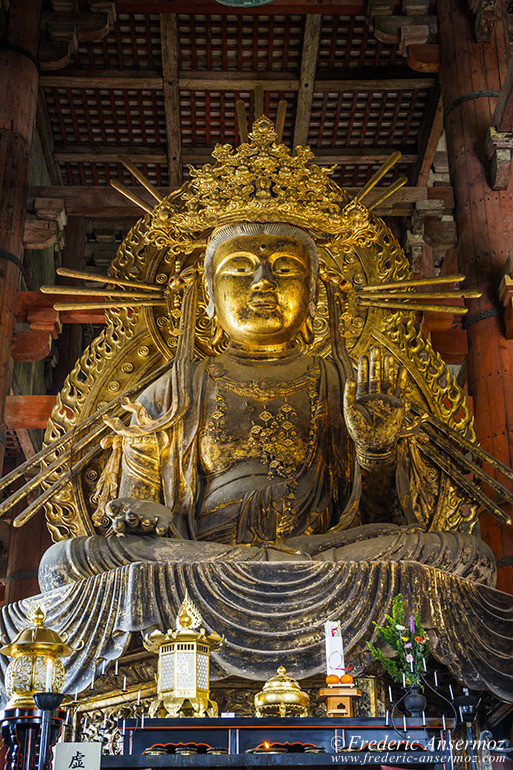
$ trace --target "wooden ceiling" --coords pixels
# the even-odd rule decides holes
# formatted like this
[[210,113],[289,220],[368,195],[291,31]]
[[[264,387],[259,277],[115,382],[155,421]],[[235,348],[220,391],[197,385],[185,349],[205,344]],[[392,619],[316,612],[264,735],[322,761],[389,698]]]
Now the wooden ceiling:
[[[361,6],[338,3],[339,13],[284,13],[279,1],[244,13],[213,2],[207,3],[189,2],[118,2],[107,33],[95,40],[79,38],[64,67],[42,73],[39,123],[54,185],[103,187],[113,178],[132,185],[132,179],[117,159],[118,153],[127,153],[158,188],[174,188],[187,178],[189,167],[204,164],[216,143],[239,141],[234,109],[238,98],[246,103],[250,118],[264,111],[274,121],[281,98],[287,102],[284,136],[285,144],[311,144],[320,165],[336,165],[335,180],[348,188],[361,186],[392,151],[401,150],[403,157],[383,181],[384,185],[404,173],[413,187],[419,180],[439,99],[436,76],[412,71],[397,42],[383,42],[376,38]],[[325,3],[298,2],[287,6],[301,10],[333,8]],[[168,12],[186,7],[198,13]],[[60,3],[48,3],[48,15]]]

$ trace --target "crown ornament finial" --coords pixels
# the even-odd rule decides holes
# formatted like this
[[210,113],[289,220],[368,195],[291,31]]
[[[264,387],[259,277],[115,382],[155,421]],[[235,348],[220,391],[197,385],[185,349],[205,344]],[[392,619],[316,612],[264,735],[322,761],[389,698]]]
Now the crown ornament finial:
[[217,163],[205,165],[200,169],[191,168],[191,181],[184,187],[179,204],[176,195],[169,196],[154,209],[149,239],[158,245],[176,243],[177,239],[204,234],[219,227],[242,222],[282,222],[298,226],[317,234],[340,234],[355,228],[348,207],[358,206],[360,218],[366,211],[365,207],[353,202],[349,195],[330,179],[335,168],[322,168],[312,162],[314,155],[309,147],[297,146],[293,151],[280,142],[273,124],[266,116],[261,116],[254,123],[247,141],[235,148],[229,145],[217,145],[212,154]]

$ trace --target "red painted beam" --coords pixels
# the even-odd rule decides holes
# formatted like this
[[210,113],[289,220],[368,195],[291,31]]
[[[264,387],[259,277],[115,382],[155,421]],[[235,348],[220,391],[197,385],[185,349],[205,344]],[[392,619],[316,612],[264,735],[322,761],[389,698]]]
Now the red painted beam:
[[6,400],[5,421],[7,428],[15,430],[18,429],[45,429],[52,410],[56,403],[56,395],[9,395]]

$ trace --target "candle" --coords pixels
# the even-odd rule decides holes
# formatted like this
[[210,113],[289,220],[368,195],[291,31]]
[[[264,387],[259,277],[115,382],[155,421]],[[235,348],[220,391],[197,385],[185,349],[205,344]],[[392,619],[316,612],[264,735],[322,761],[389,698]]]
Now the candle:
[[450,696],[452,700],[454,700],[454,696],[452,687],[453,686],[449,685]]
[[423,658],[423,662],[424,672],[427,672],[427,665],[426,660],[427,659]]
[[115,670],[114,672],[116,677],[118,674],[119,662],[120,661],[116,660],[115,665]]
[[444,731],[446,729],[446,725],[445,714],[442,715],[442,721]]
[[77,702],[77,697],[78,691],[76,688],[74,695],[74,701]]
[[52,687],[54,668],[54,662],[52,658],[46,658],[46,668],[45,687],[45,691],[48,692],[52,691]]
[[403,684],[403,689],[406,686],[405,673],[403,672],[402,676]]
[[389,726],[389,712],[387,709],[386,714],[386,726]]
[[106,660],[104,660],[102,664],[101,675],[103,676],[105,674],[106,668]]
[[410,661],[410,666],[412,674],[413,672],[413,661]]
[[423,726],[426,726],[426,718],[425,711],[423,711],[422,714],[422,722]]
[[123,681],[123,686],[122,691],[125,692],[126,690],[126,676],[124,676]]
[[66,719],[64,723],[64,724],[66,727],[69,723],[70,711],[68,710],[66,715]]
[[407,716],[403,715],[403,722],[404,732],[407,732],[407,726],[406,717]]
[[90,688],[92,691],[94,688],[95,679],[95,675],[94,671],[92,677],[91,681]]
[[126,728],[126,721],[124,718],[122,726],[122,735],[125,736]]
[[390,703],[393,703],[393,700],[391,687],[390,685],[388,689],[389,693],[389,699]]
[[437,673],[438,672],[434,671],[434,681],[435,687],[438,687],[438,680]]
[[144,711],[141,717],[141,729],[144,729],[145,721],[145,716]]
[[141,690],[138,691],[137,705],[139,706],[141,702]]

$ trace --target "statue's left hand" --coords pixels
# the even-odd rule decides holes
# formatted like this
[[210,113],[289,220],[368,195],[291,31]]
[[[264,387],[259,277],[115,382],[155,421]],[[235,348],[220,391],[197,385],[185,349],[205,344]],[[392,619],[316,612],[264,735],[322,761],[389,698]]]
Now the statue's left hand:
[[382,361],[381,350],[374,345],[370,351],[370,357],[363,355],[359,357],[357,381],[347,380],[344,393],[344,415],[348,430],[355,443],[359,461],[372,460],[377,461],[391,459],[404,419],[406,410],[404,396],[407,373],[403,366],[397,372],[393,356],[387,354]]
[[111,521],[113,531],[118,535],[132,534],[147,535],[156,535],[162,537],[179,537],[172,524],[173,515],[172,511],[162,504],[152,501],[139,500],[128,498],[119,498],[109,502],[106,507],[106,514]]

